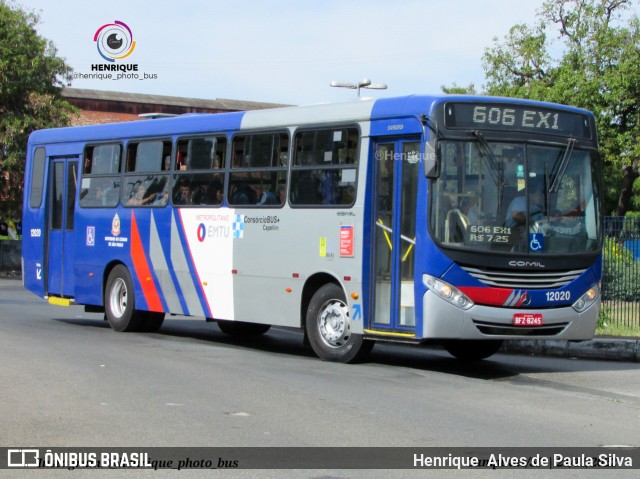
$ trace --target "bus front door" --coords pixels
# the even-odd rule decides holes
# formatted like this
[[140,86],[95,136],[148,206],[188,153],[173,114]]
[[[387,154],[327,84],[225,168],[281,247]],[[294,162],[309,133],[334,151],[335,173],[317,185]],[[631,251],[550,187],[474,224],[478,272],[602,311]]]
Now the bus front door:
[[55,159],[50,163],[49,186],[49,205],[47,226],[48,232],[47,238],[45,278],[48,296],[56,296],[69,298],[73,296],[74,286],[73,266],[74,256],[74,244],[73,239],[75,202],[77,186],[78,168],[78,161],[67,159]]
[[374,331],[415,337],[414,268],[417,194],[420,151],[420,143],[418,139],[393,141],[383,140],[375,144],[374,200],[373,217],[374,229],[373,242],[374,268],[372,273],[374,278],[373,305],[374,316],[369,325]]

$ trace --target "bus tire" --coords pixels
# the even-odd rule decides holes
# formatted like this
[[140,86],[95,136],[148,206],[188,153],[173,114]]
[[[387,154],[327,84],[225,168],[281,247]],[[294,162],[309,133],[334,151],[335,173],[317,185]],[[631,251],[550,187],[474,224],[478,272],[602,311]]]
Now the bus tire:
[[503,344],[503,340],[451,340],[453,341],[448,341],[443,344],[446,350],[454,357],[461,360],[469,360],[469,361],[486,359],[496,353]]
[[144,314],[135,310],[135,303],[133,283],[128,270],[125,266],[120,264],[114,267],[111,271],[106,282],[104,296],[105,314],[108,322],[113,330],[120,332],[138,331],[144,326]]
[[310,345],[318,357],[324,360],[345,363],[351,363],[359,361],[372,350],[373,342],[365,339],[362,335],[351,333],[351,325],[348,307],[343,290],[337,284],[329,283],[318,289],[309,302],[306,315],[306,330]]
[[227,321],[219,320],[217,323],[220,330],[224,333],[231,336],[240,337],[258,336],[264,334],[269,331],[272,325],[235,321]]

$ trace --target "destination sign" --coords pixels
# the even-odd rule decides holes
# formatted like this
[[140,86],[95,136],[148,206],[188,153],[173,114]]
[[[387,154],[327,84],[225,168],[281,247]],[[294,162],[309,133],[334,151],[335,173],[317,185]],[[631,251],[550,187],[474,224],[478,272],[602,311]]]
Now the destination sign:
[[587,139],[592,137],[587,116],[577,113],[525,105],[481,103],[447,103],[445,107],[445,123],[448,128],[452,128],[476,130],[495,130],[550,134]]

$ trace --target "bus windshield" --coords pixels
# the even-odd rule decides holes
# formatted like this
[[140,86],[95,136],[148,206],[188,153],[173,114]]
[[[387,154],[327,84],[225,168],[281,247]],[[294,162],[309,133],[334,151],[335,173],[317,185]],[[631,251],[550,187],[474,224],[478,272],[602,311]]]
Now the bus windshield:
[[597,157],[595,152],[575,149],[573,140],[568,140],[565,145],[540,145],[536,144],[487,142],[481,133],[475,132],[476,139],[468,141],[439,141],[441,172],[437,179],[432,180],[430,191],[430,230],[437,242],[446,247],[480,251],[497,251],[525,254],[552,255],[590,252],[599,249],[599,213],[597,176],[594,170]]

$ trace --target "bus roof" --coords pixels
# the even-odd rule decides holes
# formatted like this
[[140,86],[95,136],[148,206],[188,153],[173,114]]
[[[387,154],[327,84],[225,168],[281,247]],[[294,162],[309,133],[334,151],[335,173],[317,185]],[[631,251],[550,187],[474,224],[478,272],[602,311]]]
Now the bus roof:
[[39,130],[32,133],[29,140],[30,144],[45,144],[75,142],[119,140],[123,138],[156,137],[236,131],[252,128],[271,128],[298,125],[361,121],[389,118],[416,117],[430,113],[436,105],[445,102],[470,102],[477,101],[541,106],[562,109],[590,115],[586,110],[557,104],[512,98],[463,95],[412,95],[399,97],[376,99],[360,99],[353,101],[237,112],[210,114],[186,114],[170,118],[150,119],[97,125],[81,126]]

